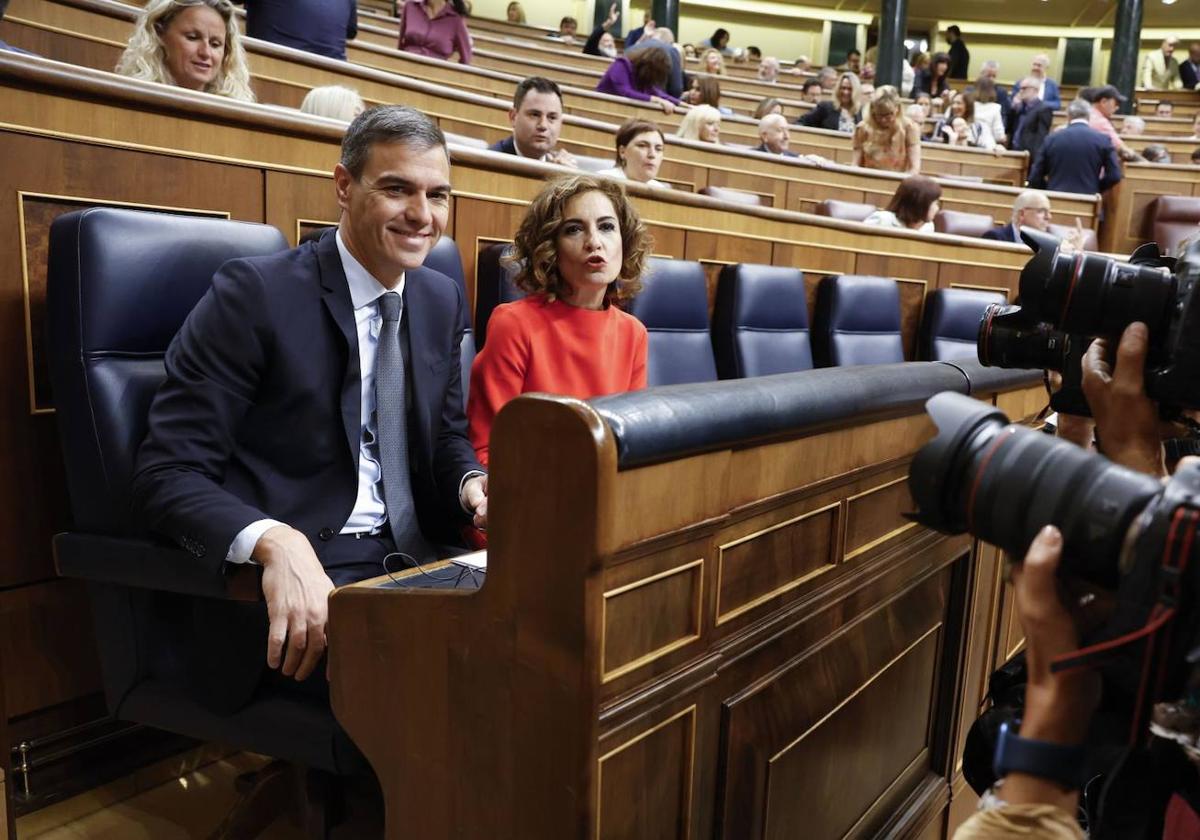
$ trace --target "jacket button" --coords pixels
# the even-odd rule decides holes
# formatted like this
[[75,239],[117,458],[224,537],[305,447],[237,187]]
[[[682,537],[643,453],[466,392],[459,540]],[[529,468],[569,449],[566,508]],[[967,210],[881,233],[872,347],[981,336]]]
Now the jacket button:
[[321,529],[318,535],[322,541],[327,541],[333,539],[334,533],[330,528],[326,527]]

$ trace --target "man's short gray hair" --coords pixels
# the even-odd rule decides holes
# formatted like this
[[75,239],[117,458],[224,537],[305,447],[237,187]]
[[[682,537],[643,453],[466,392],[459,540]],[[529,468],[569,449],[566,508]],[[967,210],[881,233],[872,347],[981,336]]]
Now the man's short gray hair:
[[378,143],[400,143],[421,152],[438,146],[446,150],[446,140],[443,133],[433,120],[422,112],[409,106],[393,105],[382,105],[366,110],[353,120],[343,137],[340,162],[356,180],[360,178],[366,164],[371,147]]
[[984,70],[994,70],[999,71],[1000,64],[995,60],[988,60],[983,63],[981,69]]
[[1078,98],[1071,101],[1067,107],[1067,116],[1068,120],[1085,119],[1089,118],[1092,108],[1090,104],[1084,100]]

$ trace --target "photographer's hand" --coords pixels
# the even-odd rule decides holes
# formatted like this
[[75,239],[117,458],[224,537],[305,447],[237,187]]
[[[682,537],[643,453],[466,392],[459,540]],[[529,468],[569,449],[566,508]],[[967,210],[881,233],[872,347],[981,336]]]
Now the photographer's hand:
[[1144,371],[1149,339],[1147,325],[1135,321],[1126,328],[1116,349],[1115,363],[1109,361],[1109,340],[1094,339],[1083,360],[1082,388],[1095,419],[1099,442],[1104,455],[1113,461],[1126,467],[1161,477],[1166,475],[1157,406],[1144,392]]
[[[1013,567],[1012,578],[1016,610],[1025,635],[1028,679],[1025,698],[1025,710],[1020,731],[1020,737],[1064,745],[1076,745],[1083,742],[1098,701],[1096,674],[1086,671],[1055,674],[1049,669],[1053,659],[1078,649],[1078,636],[1073,619],[1059,599],[1057,570],[1062,550],[1062,536],[1056,527],[1047,526],[1039,532],[1022,563]],[[1077,804],[1078,792],[1065,790],[1054,782],[1027,774],[1011,773],[1005,780],[1001,796],[1011,804],[1050,803],[1072,814]]]

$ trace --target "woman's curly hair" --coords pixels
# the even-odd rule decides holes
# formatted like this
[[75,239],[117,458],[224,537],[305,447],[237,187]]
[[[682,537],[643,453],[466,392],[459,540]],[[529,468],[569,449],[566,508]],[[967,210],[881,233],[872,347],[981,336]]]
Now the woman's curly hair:
[[561,297],[567,289],[558,271],[557,239],[563,224],[566,204],[575,196],[596,190],[608,197],[614,207],[622,242],[622,262],[617,278],[610,284],[605,296],[606,303],[624,303],[640,293],[645,263],[652,246],[652,239],[619,181],[586,175],[569,175],[550,182],[532,202],[516,233],[512,249],[505,259],[507,263],[516,267],[515,285],[529,294],[543,294],[550,300]]
[[207,6],[219,14],[225,23],[225,49],[220,69],[213,81],[205,88],[205,92],[225,96],[235,100],[251,102],[256,100],[250,86],[249,70],[232,4],[227,0],[150,0],[136,22],[127,46],[116,67],[116,72],[123,76],[166,84],[175,84],[166,66],[164,47],[160,36],[180,12],[189,7]]

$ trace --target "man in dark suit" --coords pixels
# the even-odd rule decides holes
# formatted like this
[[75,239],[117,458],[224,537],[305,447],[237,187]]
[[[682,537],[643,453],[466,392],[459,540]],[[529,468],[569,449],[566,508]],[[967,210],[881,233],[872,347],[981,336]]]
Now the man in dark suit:
[[946,37],[949,44],[948,51],[950,62],[947,74],[949,78],[964,80],[968,78],[970,54],[962,39],[960,28],[956,25],[952,25],[947,28]]
[[267,665],[299,681],[312,674],[325,649],[327,600],[332,588],[395,568],[436,559],[438,543],[450,543],[468,522],[486,526],[486,480],[466,435],[458,351],[465,303],[458,283],[421,265],[447,224],[450,195],[448,155],[443,134],[427,116],[409,107],[385,106],[363,112],[348,128],[333,176],[341,222],[318,240],[273,256],[229,261],[167,349],[166,378],[150,409],[148,434],[139,451],[133,483],[135,502],[148,527],[200,556],[261,565],[265,613],[226,626],[210,614],[203,645],[221,682],[205,699],[227,712],[249,700]]
[[1039,85],[1036,79],[1027,77],[1019,82],[1012,104],[1006,129],[1010,142],[1009,148],[1015,151],[1029,151],[1031,161],[1036,158],[1050,130],[1053,119],[1053,111],[1051,107],[1042,102],[1038,95]]
[[246,7],[246,32],[248,36],[338,59],[346,60],[345,43],[357,35],[357,0],[236,0]]
[[548,79],[534,76],[524,79],[517,86],[508,116],[514,134],[489,146],[489,150],[573,167],[578,163],[569,152],[557,148],[562,125],[563,109],[561,93],[556,83]]
[[1047,138],[1030,172],[1029,187],[1082,194],[1096,194],[1108,189],[1121,179],[1122,173],[1118,157],[1109,138],[1087,125],[1091,107],[1086,101],[1076,99],[1069,104],[1067,114],[1069,122],[1066,127]]
[[1052,216],[1049,198],[1042,191],[1027,189],[1019,194],[1013,206],[1012,218],[1009,224],[992,229],[984,233],[983,238],[991,240],[1018,243],[1022,241],[1019,234],[1020,227],[1031,227],[1043,232],[1048,231]]
[[1200,89],[1200,42],[1193,42],[1189,47],[1188,59],[1180,64],[1180,77],[1184,88],[1190,90]]
[[761,152],[795,158],[799,155],[789,150],[790,136],[787,119],[781,114],[769,114],[761,119],[759,123],[760,145],[753,150]]

